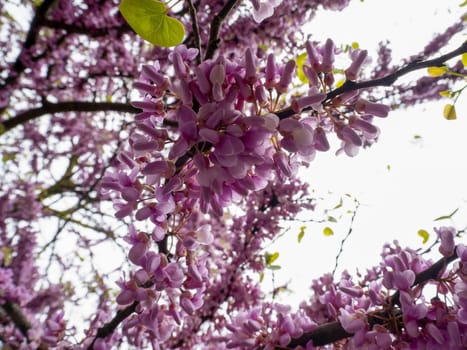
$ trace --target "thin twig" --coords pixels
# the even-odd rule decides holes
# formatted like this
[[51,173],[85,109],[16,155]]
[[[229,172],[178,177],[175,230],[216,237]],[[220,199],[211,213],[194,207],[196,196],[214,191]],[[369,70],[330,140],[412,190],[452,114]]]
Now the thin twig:
[[360,205],[359,201],[355,199],[355,209],[351,218],[350,225],[348,231],[346,235],[342,240],[341,242],[339,251],[335,259],[335,265],[332,272],[333,277],[338,266],[339,259],[341,255],[343,252],[343,247],[346,241],[350,236],[353,230],[353,225],[355,217],[356,217],[357,211]]
[[[0,91],[14,85],[17,81],[23,71],[26,67],[23,62],[25,56],[28,51],[35,43],[40,31],[39,30],[41,23],[44,19],[48,10],[54,4],[55,0],[44,0],[40,5],[36,7],[36,11],[32,21],[25,40],[22,46],[22,48],[10,70],[9,76],[5,80],[3,84],[0,84]],[[6,107],[0,108],[0,114],[2,114]],[[7,100],[11,94],[8,94]]]
[[226,4],[221,10],[213,19],[211,23],[210,33],[207,50],[206,49],[205,59],[209,59],[213,57],[216,50],[217,50],[219,41],[218,35],[219,35],[220,28],[223,22],[229,13],[232,9],[240,0],[229,0]]
[[197,20],[197,17],[196,10],[192,2],[192,0],[187,0],[188,2],[190,15],[192,22],[192,27],[195,45],[198,50],[198,56],[197,54],[196,60],[197,64],[201,64],[202,60],[201,42],[200,37],[199,28]]

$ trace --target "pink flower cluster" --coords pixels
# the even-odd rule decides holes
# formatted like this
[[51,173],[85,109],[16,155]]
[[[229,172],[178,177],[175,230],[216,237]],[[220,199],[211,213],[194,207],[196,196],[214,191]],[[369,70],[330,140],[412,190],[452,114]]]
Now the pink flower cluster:
[[[0,309],[2,313],[2,320],[0,327],[1,341],[6,343],[15,348],[34,349],[45,346],[53,346],[57,344],[63,339],[66,323],[63,317],[63,290],[57,285],[42,286],[38,288],[39,273],[34,258],[34,251],[36,244],[36,233],[28,228],[17,228],[16,234],[18,238],[14,244],[2,239],[0,253]],[[41,313],[46,316],[47,322],[43,321],[36,316]]]
[[[378,129],[371,124],[371,116],[386,117],[389,107],[362,99],[357,91],[327,100],[327,94],[333,87],[332,71],[335,54],[340,53],[329,39],[323,46],[306,45],[310,62],[303,68],[310,82],[307,94],[290,98],[295,74],[295,63],[278,64],[271,53],[263,63],[248,49],[242,59],[231,61],[221,56],[197,65],[194,61],[198,50],[178,46],[169,56],[173,66],[173,78],[162,72],[158,64],[143,67],[141,80],[134,84],[145,98],[132,104],[143,111],[135,116],[135,129],[130,138],[130,149],[118,155],[121,167],[113,174],[107,174],[101,183],[102,187],[121,194],[114,203],[119,219],[133,214],[136,220],[151,222],[151,231],[132,229],[126,239],[131,245],[128,257],[138,269],[119,283],[122,290],[117,299],[122,306],[138,302],[138,314],[128,324],[143,324],[156,342],[165,342],[173,330],[203,306],[203,296],[208,287],[208,270],[206,262],[213,252],[209,247],[215,238],[209,227],[199,228],[188,225],[198,209],[220,219],[230,203],[240,201],[257,191],[268,193],[267,184],[273,180],[283,182],[292,177],[298,165],[312,159],[316,151],[327,151],[330,147],[326,136],[333,132],[342,140],[344,151],[353,156],[357,149],[377,137]],[[264,266],[249,255],[260,249],[262,241],[269,234],[276,235],[278,226],[268,229],[275,206],[268,205],[262,209],[269,208],[264,223],[252,222],[257,238],[252,237],[232,251],[244,251],[231,274],[246,260],[254,268],[261,270]],[[346,73],[350,79],[356,79],[367,52],[353,52],[352,62]],[[289,204],[282,202],[278,215],[291,215]],[[280,193],[273,192],[276,202]]]
[[[136,117],[136,131],[131,135],[132,160],[125,153],[120,156],[131,169],[130,173],[108,176],[103,182],[103,187],[120,191],[125,202],[116,204],[119,218],[126,216],[139,206],[135,203],[142,199],[146,207],[135,214],[140,219],[162,220],[171,208],[160,208],[160,203],[169,201],[171,195],[179,205],[191,207],[197,201],[204,213],[210,211],[219,216],[230,203],[243,197],[250,191],[261,190],[275,175],[281,179],[290,177],[298,162],[312,159],[316,151],[326,151],[330,148],[327,135],[333,132],[342,140],[342,150],[353,157],[360,147],[367,145],[375,140],[380,130],[371,123],[372,116],[385,117],[390,107],[360,98],[358,91],[352,91],[328,100],[326,95],[333,87],[334,78],[332,72],[336,49],[329,39],[322,47],[307,43],[309,63],[302,67],[309,81],[308,94],[291,98],[291,108],[286,109],[286,102],[279,102],[282,96],[288,101],[295,70],[294,60],[282,65],[276,64],[274,55],[270,54],[262,68],[249,48],[242,61],[230,61],[222,57],[196,65],[193,61],[197,54],[197,50],[179,46],[169,55],[174,67],[175,80],[170,84],[171,79],[160,71],[158,64],[143,67],[142,79],[134,85],[144,96],[144,101],[134,102],[134,106],[143,110]],[[366,51],[356,51],[352,53],[352,63],[346,71],[348,79],[355,80],[366,57]],[[166,125],[175,127],[168,131],[164,129]]]
[[[312,349],[320,344],[318,339],[312,336],[337,321],[346,332],[352,334],[351,338],[339,340],[347,349],[446,349],[461,350],[467,346],[467,335],[466,302],[467,298],[466,269],[467,248],[461,244],[451,252],[461,259],[449,273],[442,268],[440,275],[417,285],[414,278],[423,271],[433,267],[433,262],[425,260],[412,249],[403,249],[395,242],[394,246],[386,245],[382,255],[384,261],[377,267],[370,269],[355,282],[347,272],[343,273],[339,282],[335,282],[332,276],[328,274],[313,282],[312,287],[313,294],[310,300],[302,302],[298,313],[291,312],[288,308],[278,304],[266,304],[261,308],[241,311],[231,317],[231,322],[226,326],[230,332],[228,347],[239,349],[257,349],[260,345],[270,350],[277,346],[301,349]],[[450,242],[456,233],[452,228],[441,227],[438,232],[449,237]],[[430,284],[436,286],[436,294],[430,298],[429,288],[425,289]],[[310,339],[305,343],[297,341],[303,339]],[[442,243],[443,249],[450,244]],[[323,348],[335,349],[330,345]],[[318,342],[313,344],[313,338]]]

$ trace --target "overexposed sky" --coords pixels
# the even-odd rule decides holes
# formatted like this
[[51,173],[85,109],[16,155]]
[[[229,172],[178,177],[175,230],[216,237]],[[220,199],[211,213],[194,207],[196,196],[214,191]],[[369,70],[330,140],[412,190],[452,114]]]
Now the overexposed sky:
[[[354,273],[356,268],[363,270],[379,263],[382,244],[397,239],[404,245],[409,245],[414,248],[427,248],[435,239],[432,227],[444,225],[455,225],[459,230],[467,225],[467,96],[464,92],[456,103],[458,120],[448,122],[442,115],[444,104],[448,103],[449,99],[404,110],[392,111],[387,119],[379,119],[375,122],[381,129],[379,142],[369,149],[361,150],[358,156],[351,158],[344,155],[334,156],[333,151],[318,155],[306,173],[306,177],[317,192],[329,198],[328,209],[347,193],[358,199],[361,204],[356,216],[351,237],[346,242],[340,259],[338,272],[345,268]],[[331,12],[318,14],[309,27],[314,40],[323,41],[329,37],[341,44],[358,42],[361,48],[368,49],[370,56],[376,57],[375,51],[378,42],[387,39],[391,42],[394,58],[404,58],[420,52],[433,35],[458,20],[467,9],[458,6],[462,1],[410,0],[367,0],[351,2],[351,6],[340,13]],[[311,280],[332,271],[341,241],[348,231],[350,218],[349,213],[336,223],[308,224],[302,242],[298,245],[296,237],[302,224],[298,224],[267,250],[281,252],[277,263],[283,268],[275,273],[275,287],[287,282],[295,294],[285,296],[285,301],[295,303],[307,296]],[[455,208],[460,208],[452,220],[434,222],[434,218],[451,213]],[[422,238],[416,234],[419,229],[424,229],[431,233],[429,242],[422,245]],[[466,38],[465,32],[453,38],[451,49],[459,46]],[[327,225],[335,231],[333,236],[325,237],[321,231]],[[352,201],[347,198],[345,209],[353,209]],[[264,284],[271,284],[271,275],[266,275]],[[439,259],[439,254],[435,251],[432,259]],[[411,74],[408,78],[415,78],[418,74]]]

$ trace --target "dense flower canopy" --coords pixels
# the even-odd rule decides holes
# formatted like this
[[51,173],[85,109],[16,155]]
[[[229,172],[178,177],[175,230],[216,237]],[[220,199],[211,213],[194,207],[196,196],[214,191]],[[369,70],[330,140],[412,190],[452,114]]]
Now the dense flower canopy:
[[[118,10],[119,0],[44,0],[40,1],[10,1],[0,4],[0,134],[2,151],[0,209],[0,345],[6,349],[94,349],[131,348],[179,349],[414,349],[467,348],[467,247],[459,242],[464,233],[449,226],[436,229],[440,261],[434,261],[418,251],[395,243],[384,245],[380,263],[355,277],[345,271],[339,278],[330,273],[311,282],[310,298],[302,302],[297,310],[266,297],[258,277],[273,266],[274,257],[263,253],[266,245],[285,232],[284,222],[313,211],[317,205],[309,184],[297,176],[298,169],[309,166],[318,152],[331,152],[352,157],[376,142],[380,133],[378,119],[390,116],[391,109],[437,99],[465,76],[467,43],[447,52],[443,48],[465,28],[462,18],[404,62],[393,62],[387,44],[374,54],[360,47],[344,47],[330,38],[313,39],[300,29],[320,10],[343,11],[351,1],[284,1],[194,0],[161,2],[169,17],[183,23],[186,37],[178,46],[166,48],[150,45],[133,32]],[[399,76],[431,66],[443,70],[409,83],[397,83]],[[102,270],[102,255],[112,261]],[[433,286],[437,293],[429,294],[427,286]]]

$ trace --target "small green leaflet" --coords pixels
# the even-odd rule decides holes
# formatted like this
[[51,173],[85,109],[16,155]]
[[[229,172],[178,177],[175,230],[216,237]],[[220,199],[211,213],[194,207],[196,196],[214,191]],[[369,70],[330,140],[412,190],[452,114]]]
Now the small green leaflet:
[[[467,67],[467,53],[464,53],[461,57],[462,62],[464,67]],[[467,4],[467,0],[466,2],[463,4]]]
[[435,221],[439,221],[449,219],[451,219],[454,214],[456,214],[459,209],[460,208],[458,208],[453,211],[453,212],[448,215],[441,216],[433,220]]
[[300,243],[304,236],[305,232],[306,226],[301,226],[300,229],[300,231],[298,235],[298,243]]
[[333,230],[329,227],[325,227],[323,230],[323,234],[326,236],[332,236],[334,234]]
[[308,83],[308,80],[303,71],[303,66],[306,61],[307,57],[307,53],[305,52],[298,56],[295,61],[297,66],[297,75],[301,82],[306,83]]
[[180,21],[167,15],[168,10],[164,3],[156,0],[122,0],[119,6],[119,10],[132,29],[140,36],[144,39],[157,46],[166,47],[176,46],[182,42],[185,34],[184,26]]
[[456,110],[453,104],[446,104],[443,111],[443,115],[445,119],[449,120],[453,120],[457,119]]
[[343,199],[341,198],[340,198],[339,203],[334,207],[333,208],[333,209],[337,209],[342,207],[343,203]]
[[418,230],[417,234],[423,239],[422,242],[424,244],[428,241],[429,237],[429,233],[425,230],[423,229],[419,229],[421,230]]
[[266,265],[270,265],[279,257],[279,253],[277,252],[271,254],[266,252],[265,255],[265,259]]
[[279,257],[279,253],[277,252],[271,254],[266,252],[265,254],[265,258],[266,268],[270,270],[277,270],[281,269],[281,266],[277,265],[272,265],[277,259]]

